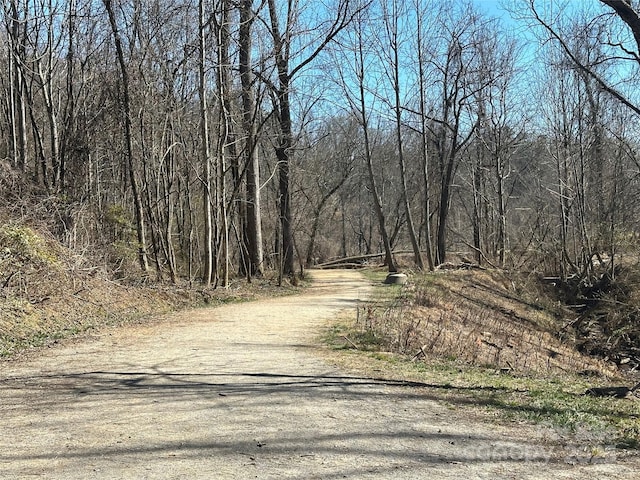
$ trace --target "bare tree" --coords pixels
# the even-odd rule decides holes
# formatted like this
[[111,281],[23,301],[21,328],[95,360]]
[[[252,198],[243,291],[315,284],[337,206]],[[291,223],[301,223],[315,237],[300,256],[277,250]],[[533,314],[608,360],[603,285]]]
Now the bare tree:
[[206,61],[207,50],[206,45],[206,30],[207,21],[204,0],[199,0],[198,5],[198,56],[199,82],[200,118],[201,150],[203,169],[202,183],[203,187],[203,205],[205,225],[203,281],[206,287],[211,285],[214,273],[214,251],[213,218],[212,205],[213,201],[211,156],[210,149],[210,136],[208,116]]
[[125,152],[129,181],[133,197],[136,229],[138,244],[138,258],[140,266],[143,272],[148,272],[148,263],[146,247],[146,232],[142,199],[139,191],[138,182],[136,175],[137,170],[133,150],[132,125],[129,89],[129,76],[119,28],[111,0],[103,0],[108,15],[116,50],[117,59],[120,69],[122,94],[121,103],[124,125]]
[[430,271],[434,271],[434,265],[432,241],[431,216],[431,185],[432,181],[430,172],[428,114],[429,109],[426,92],[427,86],[426,63],[425,55],[427,38],[425,38],[426,30],[424,23],[424,18],[427,13],[427,9],[430,5],[425,6],[423,0],[415,0],[416,36],[415,50],[417,55],[418,75],[419,103],[418,111],[419,117],[420,154],[423,167],[422,170],[424,186],[424,223],[425,231],[424,233],[427,264]]
[[[27,165],[27,130],[26,107],[26,86],[25,67],[27,62],[25,48],[26,44],[27,12],[20,9],[18,0],[3,2],[3,15],[5,27],[9,40],[8,79],[7,97],[10,128],[10,136],[13,161],[14,166],[25,172]],[[39,165],[35,165],[36,176]]]
[[473,102],[475,93],[484,87],[484,83],[478,84],[472,74],[475,67],[477,49],[476,36],[479,24],[479,16],[468,6],[458,13],[458,17],[446,15],[439,25],[442,32],[438,42],[434,42],[434,49],[431,55],[430,69],[435,71],[436,78],[435,82],[439,97],[435,99],[434,114],[429,123],[431,132],[439,182],[439,201],[437,205],[436,244],[436,263],[440,264],[446,261],[448,225],[454,179],[459,166],[460,154],[472,138],[477,124],[477,119],[470,115],[469,105]]
[[[350,0],[340,0],[332,11],[334,17],[327,19],[328,27],[322,29],[303,49],[309,52],[292,59],[292,42],[295,34],[296,24],[300,14],[299,0],[288,1],[283,13],[278,7],[275,0],[267,0],[268,4],[270,32],[273,43],[273,52],[278,81],[273,85],[276,116],[279,128],[279,133],[275,151],[278,162],[279,199],[282,242],[281,255],[282,272],[284,276],[295,277],[294,264],[294,245],[292,227],[290,177],[291,160],[294,146],[293,123],[291,109],[291,93],[293,80],[304,68],[311,64],[336,35],[348,25],[352,18]],[[296,62],[295,66],[291,66],[292,60]]]
[[475,107],[478,113],[478,127],[476,131],[474,150],[475,159],[472,163],[472,178],[471,183],[473,191],[473,244],[478,264],[482,263],[488,253],[483,244],[492,243],[491,253],[500,267],[504,266],[508,243],[507,220],[507,210],[510,193],[507,182],[512,175],[511,158],[515,151],[516,144],[520,136],[521,120],[514,118],[513,111],[523,111],[515,102],[512,89],[515,79],[514,52],[516,48],[515,42],[506,35],[498,33],[495,24],[488,23],[484,32],[478,50],[479,59],[477,73],[479,84],[483,84],[483,88],[477,91],[475,97]]
[[[616,224],[612,203],[605,193],[606,163],[607,157],[605,119],[612,108],[602,108],[603,94],[636,115],[640,114],[640,107],[633,90],[626,87],[632,81],[640,61],[640,13],[629,0],[601,0],[602,10],[581,12],[572,15],[571,22],[562,22],[566,16],[547,18],[535,0],[528,0],[527,4],[532,17],[545,33],[544,39],[551,39],[559,47],[560,55],[555,60],[556,82],[565,90],[557,100],[560,109],[557,129],[561,134],[554,154],[557,164],[561,221],[561,251],[560,274],[562,278],[575,273],[588,284],[592,275],[593,256],[604,250],[610,255],[610,275],[614,273],[614,253],[617,249],[613,234]],[[609,188],[615,191],[623,187],[622,178],[613,177]],[[616,171],[619,166],[617,159],[611,170]],[[624,79],[614,83],[611,78]]]
[[[49,153],[52,170],[51,185],[57,190],[62,189],[61,182],[64,177],[64,164],[60,153],[61,147],[59,123],[59,111],[60,107],[55,90],[57,86],[54,79],[54,73],[57,69],[57,63],[58,53],[56,49],[57,40],[55,36],[55,18],[62,13],[58,11],[59,6],[51,0],[47,0],[47,4],[43,6],[42,13],[35,18],[38,25],[35,28],[44,30],[43,35],[46,43],[42,47],[42,52],[39,52],[34,60],[34,65],[42,94],[48,121],[49,145]],[[37,45],[35,51],[40,50]]]
[[253,0],[241,0],[239,5],[240,11],[239,42],[239,68],[242,91],[242,121],[244,133],[244,152],[246,160],[246,229],[249,266],[247,272],[249,279],[253,275],[261,276],[264,270],[260,188],[260,173],[257,142],[257,116],[258,112],[255,95],[255,80],[252,70],[252,27],[255,20],[255,15],[253,11]]
[[227,206],[227,152],[232,151],[236,156],[234,137],[232,129],[231,111],[233,107],[231,99],[232,82],[231,77],[231,63],[229,51],[230,45],[230,33],[229,28],[232,8],[229,0],[222,0],[218,5],[219,13],[213,15],[217,39],[217,85],[219,116],[217,176],[218,186],[216,190],[218,198],[219,234],[220,253],[219,258],[221,265],[221,285],[226,288],[229,284],[230,252],[229,229],[229,214]]
[[[414,224],[412,210],[408,193],[405,151],[403,135],[404,128],[402,115],[404,110],[401,98],[402,93],[401,80],[401,59],[403,44],[402,34],[399,30],[399,23],[406,16],[406,12],[402,11],[397,0],[392,0],[391,5],[391,11],[387,11],[383,6],[383,13],[386,35],[383,42],[389,45],[389,55],[385,60],[388,65],[387,74],[390,80],[393,93],[392,107],[395,125],[396,143],[401,194],[407,228],[413,251],[415,264],[419,269],[423,269],[424,265]],[[387,49],[381,48],[382,53]]]
[[[596,65],[590,64],[581,60],[567,40],[565,34],[540,14],[536,0],[528,0],[529,6],[534,18],[548,33],[552,39],[556,40],[569,59],[584,73],[592,78],[598,86],[635,113],[640,115],[640,105],[627,93],[619,89],[598,73]],[[636,43],[632,48],[622,39],[612,39],[606,41],[606,45],[617,49],[617,53],[612,53],[609,60],[627,63],[631,62],[640,64],[640,14],[630,0],[599,0],[613,10],[613,15],[618,17],[628,28]],[[606,15],[596,20],[600,22],[606,21]]]
[[[388,230],[387,221],[384,211],[373,160],[373,143],[371,137],[370,119],[371,115],[368,101],[370,97],[368,80],[375,82],[371,77],[368,67],[370,60],[370,46],[373,40],[372,32],[367,28],[368,19],[368,11],[362,8],[355,17],[350,32],[351,38],[343,40],[342,45],[348,44],[350,51],[342,52],[337,61],[340,66],[338,70],[338,81],[349,103],[350,113],[356,117],[362,132],[362,150],[360,154],[366,166],[366,176],[377,223],[385,256],[385,264],[390,272],[396,271],[397,267],[393,258],[391,237]],[[360,239],[366,239],[366,235],[361,230]],[[367,252],[371,247],[371,240],[367,244]],[[351,90],[350,84],[355,83],[355,89]],[[350,70],[345,68],[351,66]]]

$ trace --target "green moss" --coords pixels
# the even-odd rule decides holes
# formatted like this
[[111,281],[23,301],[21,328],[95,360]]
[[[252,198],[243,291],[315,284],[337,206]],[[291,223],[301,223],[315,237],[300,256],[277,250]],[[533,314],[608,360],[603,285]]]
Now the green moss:
[[30,263],[51,266],[58,262],[58,256],[56,252],[48,246],[41,236],[29,227],[12,223],[0,225],[0,260],[23,264]]

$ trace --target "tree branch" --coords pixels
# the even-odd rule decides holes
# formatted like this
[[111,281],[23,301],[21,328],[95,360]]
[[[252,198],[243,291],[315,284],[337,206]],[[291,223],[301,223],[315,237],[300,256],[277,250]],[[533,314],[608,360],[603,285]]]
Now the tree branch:
[[[635,113],[640,115],[640,107],[636,105],[628,99],[620,92],[607,83],[595,72],[581,62],[572,51],[568,45],[556,31],[544,20],[540,17],[535,7],[533,0],[530,0],[530,7],[535,19],[560,45],[567,56],[579,70],[591,77],[601,88]],[[626,4],[626,0],[600,0],[601,2],[617,6],[621,4]],[[640,19],[638,19],[638,35],[636,38],[640,46]],[[629,5],[626,7],[635,14]],[[634,17],[638,18],[637,13]]]
[[367,2],[362,6],[349,13],[350,4],[351,4],[350,0],[343,0],[339,6],[335,21],[333,23],[327,35],[311,54],[299,64],[291,70],[289,77],[292,78],[301,70],[315,59],[334,38],[345,28],[350,24],[358,13],[367,8],[371,2]]
[[632,7],[630,0],[599,0],[604,4],[612,8],[621,20],[627,24],[631,30],[639,50],[640,50],[640,17],[636,11]]

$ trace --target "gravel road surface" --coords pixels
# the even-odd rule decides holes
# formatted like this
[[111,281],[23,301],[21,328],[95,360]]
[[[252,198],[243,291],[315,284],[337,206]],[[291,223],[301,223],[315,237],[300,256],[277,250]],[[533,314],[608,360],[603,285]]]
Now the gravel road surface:
[[314,343],[320,328],[344,309],[354,309],[358,301],[367,297],[371,287],[358,273],[347,271],[313,271],[314,286],[305,294],[180,313],[149,325],[106,330],[80,340],[69,341],[18,360],[0,362],[0,478],[5,479],[286,479],[585,479],[639,479],[636,459],[609,455],[605,463],[587,464],[587,453],[547,446],[541,429],[524,425],[491,425],[472,414],[429,399],[429,387],[344,372],[330,363]]

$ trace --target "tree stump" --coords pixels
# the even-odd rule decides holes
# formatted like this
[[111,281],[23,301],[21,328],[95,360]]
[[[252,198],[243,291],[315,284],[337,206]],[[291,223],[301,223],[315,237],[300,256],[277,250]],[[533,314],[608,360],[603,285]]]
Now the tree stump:
[[395,273],[389,273],[383,283],[385,284],[394,285],[401,285],[406,284],[408,278],[406,274],[399,273],[393,272]]

